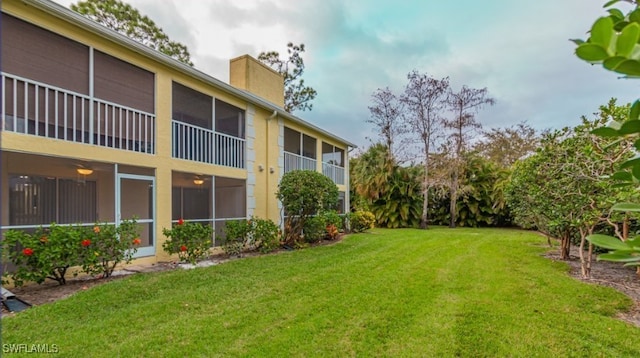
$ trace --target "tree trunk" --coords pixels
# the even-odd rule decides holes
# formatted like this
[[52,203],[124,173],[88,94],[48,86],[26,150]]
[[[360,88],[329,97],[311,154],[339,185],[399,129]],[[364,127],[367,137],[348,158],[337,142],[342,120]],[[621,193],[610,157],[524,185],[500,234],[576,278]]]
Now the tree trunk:
[[454,168],[454,173],[453,173],[451,189],[450,194],[450,221],[449,228],[455,228],[456,226],[457,215],[456,214],[457,193],[458,185],[458,177],[457,168]]
[[594,245],[590,243],[589,244],[588,256],[587,263],[587,277],[590,277],[592,260],[593,255],[593,251]]
[[562,261],[563,260],[569,260],[570,256],[570,239],[569,235],[563,235],[561,242],[560,252]]
[[423,191],[423,203],[421,219],[420,228],[423,229],[428,229],[428,206],[429,172],[428,168],[429,162],[429,148],[428,143],[425,146],[425,159],[424,170],[425,172],[422,185]]
[[584,247],[586,240],[587,233],[584,230],[580,229],[580,234],[581,238],[579,250],[579,254],[581,265],[581,273],[583,278],[589,278],[590,272],[590,267],[588,267],[587,261],[584,254]]

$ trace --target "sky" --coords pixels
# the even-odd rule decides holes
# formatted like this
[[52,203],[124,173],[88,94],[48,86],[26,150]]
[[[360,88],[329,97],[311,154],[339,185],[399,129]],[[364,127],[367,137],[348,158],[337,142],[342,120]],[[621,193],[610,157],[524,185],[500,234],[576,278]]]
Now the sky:
[[[187,45],[196,68],[227,83],[229,78],[229,59],[245,54],[257,57],[260,52],[276,50],[284,56],[287,42],[304,43],[305,83],[318,91],[311,111],[298,111],[294,114],[361,147],[366,147],[378,137],[373,125],[365,122],[370,116],[371,95],[376,89],[388,87],[399,95],[407,83],[407,74],[413,70],[438,78],[449,77],[454,92],[464,85],[474,88],[486,88],[497,104],[479,111],[476,118],[485,129],[508,127],[524,121],[536,129],[560,128],[579,124],[581,116],[593,117],[599,106],[616,96],[618,103],[633,102],[639,95],[640,81],[622,79],[616,74],[578,60],[574,54],[575,45],[568,39],[588,37],[587,32],[597,18],[606,14],[602,1],[588,0],[488,0],[484,1],[470,0],[445,1],[423,0],[126,0],[130,4],[149,17],[173,40]],[[54,0],[66,7],[76,1]]]

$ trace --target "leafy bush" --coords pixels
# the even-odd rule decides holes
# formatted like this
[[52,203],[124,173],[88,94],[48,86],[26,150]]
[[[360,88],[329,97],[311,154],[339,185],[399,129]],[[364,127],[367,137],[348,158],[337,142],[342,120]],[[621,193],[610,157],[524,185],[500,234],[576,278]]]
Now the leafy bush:
[[325,229],[326,225],[322,216],[309,217],[305,222],[303,231],[304,233],[304,240],[309,243],[314,243],[322,240],[325,235]]
[[195,264],[197,261],[206,257],[212,244],[213,230],[211,226],[198,223],[186,222],[181,219],[170,229],[163,228],[163,235],[170,238],[163,243],[163,250],[170,254],[178,254],[180,260]]
[[285,222],[284,242],[288,245],[295,246],[300,243],[302,233],[305,228],[305,223],[311,216],[324,210],[329,210],[337,206],[339,194],[336,185],[328,178],[322,174],[314,171],[302,170],[296,170],[284,174],[278,187],[277,197],[282,203],[287,215]]
[[2,246],[4,256],[16,265],[16,271],[4,274],[11,278],[16,286],[21,286],[26,281],[31,281],[41,284],[48,278],[56,281],[61,285],[66,284],[66,275],[70,267],[81,265],[80,253],[83,244],[87,243],[83,234],[84,229],[79,226],[59,226],[54,223],[48,228],[39,228],[34,235],[18,230],[10,230],[5,233]]
[[257,247],[262,253],[272,252],[280,247],[280,229],[272,220],[264,219],[252,218],[253,237]]
[[343,218],[334,210],[328,210],[330,211],[325,211],[320,215],[322,218],[325,225],[326,226],[332,225],[336,227],[339,231],[343,229]]
[[349,213],[349,218],[350,228],[351,232],[355,232],[356,233],[360,232],[364,232],[374,227],[375,220],[375,216],[371,212],[365,211],[358,211]]
[[84,272],[94,275],[102,275],[109,278],[117,265],[121,262],[130,263],[141,242],[136,219],[128,220],[122,221],[118,227],[107,223],[97,224],[92,228],[86,227],[82,227],[82,249],[80,254],[81,264]]
[[222,247],[225,253],[231,256],[239,256],[244,250],[246,246],[250,246],[250,240],[252,240],[251,234],[252,230],[252,224],[250,220],[239,220],[235,221],[227,221],[224,230],[225,236]]
[[224,230],[225,234],[223,249],[230,256],[240,255],[243,251],[250,250],[259,250],[264,253],[270,252],[276,250],[280,245],[280,231],[278,226],[271,220],[252,217],[248,220],[240,220],[227,222]]

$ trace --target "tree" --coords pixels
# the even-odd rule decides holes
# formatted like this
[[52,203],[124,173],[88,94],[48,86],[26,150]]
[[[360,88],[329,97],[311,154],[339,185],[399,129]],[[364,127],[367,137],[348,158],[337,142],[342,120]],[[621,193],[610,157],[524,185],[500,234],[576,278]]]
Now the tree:
[[420,224],[420,228],[426,229],[428,225],[429,181],[429,161],[431,153],[431,149],[435,142],[437,135],[442,131],[442,114],[446,101],[447,94],[449,90],[449,81],[448,77],[439,80],[414,70],[407,75],[408,82],[401,100],[406,106],[408,110],[406,115],[406,119],[413,131],[422,147],[424,157],[422,182],[423,204]]
[[155,22],[145,15],[141,15],[139,11],[130,5],[118,0],[88,0],[84,1],[80,1],[76,4],[71,4],[70,8],[86,17],[107,27],[143,44],[167,55],[190,66],[193,66],[187,47],[179,42],[171,41],[167,35],[155,23]]
[[284,240],[285,244],[294,245],[300,243],[303,228],[306,222],[311,216],[326,210],[330,210],[336,207],[339,195],[337,187],[329,178],[318,172],[306,170],[295,170],[290,172],[285,173],[280,181],[276,195],[281,202],[286,213]]
[[483,138],[473,147],[479,154],[492,161],[503,168],[510,168],[516,161],[534,153],[540,142],[540,134],[525,122],[521,122],[513,126],[501,128],[493,128],[482,133]]
[[[592,64],[601,64],[605,69],[634,78],[640,77],[640,54],[638,50],[640,39],[640,2],[629,0],[625,1],[635,5],[627,14],[616,8],[609,8],[609,16],[598,18],[591,27],[590,36],[587,41],[579,40],[571,40],[577,44],[576,56],[583,60]],[[629,239],[623,236],[618,238],[627,242],[622,242],[613,237],[601,235],[590,235],[587,239],[592,243],[613,250],[609,254],[600,255],[598,259],[625,263],[625,266],[637,266],[640,274],[640,250],[637,244],[640,240],[640,236]],[[624,120],[612,120],[607,127],[599,128],[593,132],[605,138],[618,139],[624,138],[634,141],[633,148],[629,152],[640,150],[640,99],[632,105]],[[632,158],[621,164],[620,170],[612,177],[620,182],[617,186],[637,187],[640,179],[640,162],[639,158]],[[640,213],[640,206],[637,202],[619,203],[612,207],[612,211],[629,212]],[[605,8],[613,6],[620,1],[613,0],[606,3]]]
[[609,210],[615,199],[627,199],[633,194],[631,190],[622,190],[614,187],[604,178],[614,173],[615,167],[628,158],[631,142],[624,140],[615,140],[593,136],[592,131],[605,123],[611,117],[625,111],[625,107],[617,107],[614,100],[606,106],[601,106],[597,118],[593,120],[582,119],[582,124],[573,128],[566,128],[546,135],[542,141],[542,147],[533,155],[516,163],[506,195],[515,222],[521,226],[535,228],[549,236],[561,239],[561,259],[568,259],[572,240],[580,239],[580,254],[583,277],[589,277],[590,271],[592,246],[589,247],[588,256],[584,256],[585,239],[596,230],[597,226],[609,219]]
[[407,227],[415,227],[419,224],[419,220],[422,204],[421,200],[420,179],[421,175],[419,167],[409,167],[399,166],[388,152],[388,148],[382,144],[375,144],[359,157],[353,159],[350,163],[350,173],[351,187],[354,193],[353,202],[357,209],[370,211],[375,215],[377,226],[390,228]]
[[403,107],[402,102],[398,100],[397,96],[387,87],[383,89],[377,89],[371,96],[373,104],[368,107],[371,114],[371,118],[367,119],[366,122],[374,124],[377,128],[388,150],[388,155],[394,155],[394,149],[393,145],[398,136],[406,132],[402,119]]
[[451,214],[450,227],[454,228],[456,221],[456,207],[459,184],[459,174],[461,170],[461,164],[462,155],[466,148],[468,131],[475,129],[481,128],[480,123],[475,120],[475,113],[485,105],[493,105],[496,100],[488,96],[487,88],[477,89],[470,88],[464,85],[459,92],[450,92],[447,99],[447,104],[454,115],[453,119],[444,121],[444,126],[453,130],[451,137],[452,139],[454,157],[451,167],[452,171],[451,176],[450,212]]
[[301,77],[304,71],[305,67],[303,59],[301,55],[305,50],[305,44],[295,45],[291,42],[287,44],[287,50],[289,58],[285,60],[281,59],[279,53],[275,51],[265,52],[261,52],[258,57],[259,60],[272,68],[284,77],[285,96],[285,110],[291,113],[295,110],[299,110],[303,111],[312,109],[311,101],[316,97],[317,91],[311,87],[305,85],[304,81]]

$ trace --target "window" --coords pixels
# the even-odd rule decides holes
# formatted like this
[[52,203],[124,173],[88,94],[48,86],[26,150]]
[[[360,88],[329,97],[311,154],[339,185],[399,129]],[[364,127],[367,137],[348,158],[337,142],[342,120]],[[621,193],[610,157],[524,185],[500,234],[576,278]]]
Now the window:
[[327,143],[323,142],[322,147],[322,161],[325,163],[330,164],[341,167],[344,167],[344,149],[336,147]]
[[284,129],[284,150],[287,152],[299,155],[312,159],[316,159],[316,139],[307,135],[291,129],[286,127]]
[[19,175],[11,175],[9,179],[9,225],[45,225],[54,222],[61,224],[82,223],[94,223],[97,219],[97,198],[95,181],[81,181],[70,179],[62,179],[50,177]]

